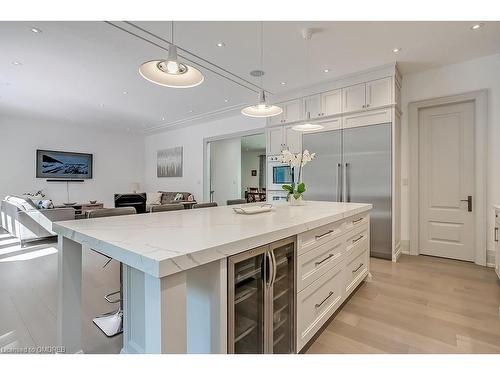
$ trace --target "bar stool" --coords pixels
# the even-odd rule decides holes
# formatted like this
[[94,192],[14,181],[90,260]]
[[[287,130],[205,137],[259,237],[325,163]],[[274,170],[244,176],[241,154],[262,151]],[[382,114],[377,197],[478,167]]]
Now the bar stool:
[[198,203],[193,205],[193,209],[202,208],[216,207],[219,205],[215,202],[210,202],[208,203]]
[[[94,324],[108,337],[112,337],[123,332],[123,267],[121,262],[120,265],[120,290],[105,295],[104,298],[108,303],[113,304],[119,303],[120,305],[118,309],[101,315],[93,319]],[[108,217],[126,215],[136,214],[136,209],[133,207],[122,207],[120,208],[113,208],[93,210],[86,213],[88,219],[93,218]],[[97,251],[95,251],[109,259],[108,260],[103,267],[104,268],[111,262],[112,258]],[[111,299],[111,297],[118,294],[119,294],[119,298],[115,299]]]
[[227,205],[234,205],[241,204],[245,204],[248,202],[244,199],[230,199],[232,200],[227,200]]
[[158,212],[162,212],[180,210],[184,210],[184,204],[180,203],[178,204],[167,204],[161,205],[155,206],[157,205],[151,206],[151,213]]

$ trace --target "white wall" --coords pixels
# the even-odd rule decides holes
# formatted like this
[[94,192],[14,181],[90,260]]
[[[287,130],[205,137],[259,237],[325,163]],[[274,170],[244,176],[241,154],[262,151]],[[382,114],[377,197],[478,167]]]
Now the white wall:
[[225,205],[227,200],[241,198],[241,138],[237,137],[211,142],[210,145],[210,169],[211,189],[213,192],[213,200],[220,205]]
[[[188,191],[192,193],[198,201],[203,201],[204,139],[229,134],[260,129],[264,128],[265,124],[265,120],[246,117],[239,114],[238,115],[169,131],[147,135],[145,139],[145,173],[144,178],[147,190],[150,191],[162,190],[167,191]],[[156,175],[156,156],[157,150],[176,146],[183,146],[183,176],[176,178],[158,178]]]
[[142,136],[100,131],[100,130],[47,120],[24,117],[0,117],[0,197],[10,194],[20,194],[41,189],[57,204],[67,201],[66,183],[50,183],[43,179],[36,179],[36,149],[43,149],[92,153],[94,157],[93,179],[80,183],[73,183],[69,184],[70,192],[70,200],[76,202],[87,202],[91,200],[97,200],[104,203],[108,207],[114,207],[113,193],[129,191],[131,182],[143,182],[143,145]]
[[[402,99],[403,112],[402,121],[402,179],[407,179],[409,175],[408,132],[408,103],[421,100],[457,94],[484,89],[488,89],[488,129],[487,162],[487,180],[488,250],[494,250],[493,234],[494,216],[492,204],[500,204],[500,54],[498,54],[413,74],[403,76]],[[409,203],[408,186],[402,186],[402,240],[409,240]]]
[[[241,150],[241,193],[243,198],[245,192],[248,187],[259,187],[260,162],[259,157],[261,155],[265,155],[267,151],[249,151]],[[252,170],[257,170],[257,175],[252,177],[251,172]],[[267,173],[264,170],[263,173]]]

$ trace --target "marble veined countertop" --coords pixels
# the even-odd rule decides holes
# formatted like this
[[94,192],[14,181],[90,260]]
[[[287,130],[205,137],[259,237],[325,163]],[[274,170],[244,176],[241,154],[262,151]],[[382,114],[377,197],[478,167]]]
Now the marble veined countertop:
[[275,204],[272,212],[250,215],[235,214],[230,206],[164,212],[57,222],[53,224],[53,230],[59,234],[107,255],[130,266],[157,277],[162,277],[218,260],[274,241],[298,234],[309,230],[372,209],[372,204],[309,201],[303,206],[290,206],[284,202]]

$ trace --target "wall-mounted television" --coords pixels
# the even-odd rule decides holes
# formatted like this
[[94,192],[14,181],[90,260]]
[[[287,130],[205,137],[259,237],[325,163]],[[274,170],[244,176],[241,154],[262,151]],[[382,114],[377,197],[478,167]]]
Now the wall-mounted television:
[[36,161],[36,178],[61,179],[91,179],[93,171],[93,155],[84,153],[68,152],[45,150],[37,150]]

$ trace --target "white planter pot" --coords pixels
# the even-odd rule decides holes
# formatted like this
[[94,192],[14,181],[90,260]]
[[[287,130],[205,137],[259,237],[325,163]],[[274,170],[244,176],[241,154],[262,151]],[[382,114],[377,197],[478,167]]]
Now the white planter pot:
[[297,200],[293,195],[290,195],[288,201],[290,206],[301,206],[305,204],[305,201],[301,195]]

